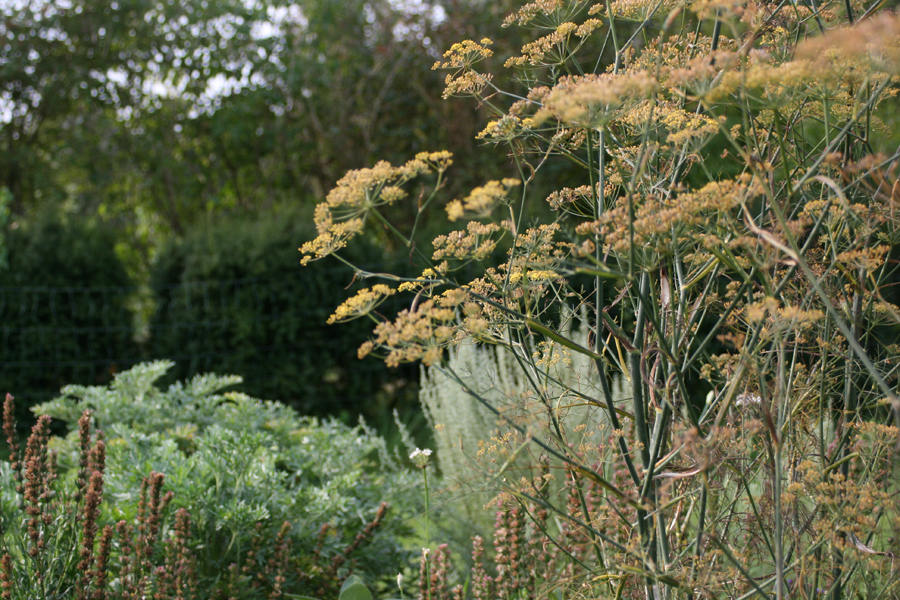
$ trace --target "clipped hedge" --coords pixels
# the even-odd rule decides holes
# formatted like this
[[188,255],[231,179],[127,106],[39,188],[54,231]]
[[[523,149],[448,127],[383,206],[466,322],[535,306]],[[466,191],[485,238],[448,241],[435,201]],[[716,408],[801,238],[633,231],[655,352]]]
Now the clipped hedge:
[[0,391],[14,393],[22,420],[31,420],[26,407],[56,396],[63,385],[70,383],[105,384],[117,370],[131,366],[139,353],[133,338],[133,319],[128,303],[134,289],[126,270],[114,251],[114,231],[77,219],[46,216],[24,224],[7,232],[8,268],[0,270]]
[[[149,357],[174,360],[172,378],[185,379],[199,373],[216,371],[239,374],[244,380],[241,390],[254,396],[278,399],[309,415],[334,415],[354,420],[356,412],[374,417],[396,402],[396,394],[385,393],[416,379],[408,370],[390,370],[374,359],[358,361],[356,350],[372,331],[371,322],[360,321],[343,327],[325,324],[333,309],[358,288],[349,270],[333,260],[324,260],[301,269],[298,246],[313,235],[310,218],[297,209],[280,209],[252,218],[228,218],[197,227],[182,239],[171,243],[161,252],[151,278],[157,306],[150,322]],[[372,243],[354,248],[354,260],[383,271],[384,252]]]

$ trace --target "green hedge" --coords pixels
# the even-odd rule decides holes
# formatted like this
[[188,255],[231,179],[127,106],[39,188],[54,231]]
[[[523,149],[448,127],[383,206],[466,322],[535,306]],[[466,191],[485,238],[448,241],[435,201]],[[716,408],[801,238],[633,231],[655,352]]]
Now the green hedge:
[[[298,210],[284,209],[247,219],[229,218],[196,228],[181,240],[172,243],[161,252],[151,279],[157,305],[150,324],[149,356],[174,360],[177,365],[170,376],[180,379],[211,371],[235,373],[243,377],[242,391],[258,397],[280,400],[309,415],[334,415],[355,419],[356,412],[375,417],[396,400],[396,394],[381,393],[387,387],[397,388],[397,383],[416,378],[405,370],[388,370],[377,359],[357,360],[356,349],[371,334],[372,324],[364,320],[349,325],[326,325],[332,310],[358,288],[349,269],[331,258],[300,268],[299,245],[314,236],[310,218]],[[357,244],[351,251],[354,260],[383,269],[384,253],[374,245]]]
[[[0,270],[0,392],[16,395],[23,423],[32,421],[25,408],[56,396],[66,384],[97,385],[107,383],[113,374],[146,359],[175,360],[170,381],[208,372],[232,372],[245,378],[241,390],[255,396],[282,400],[307,415],[334,415],[353,422],[359,412],[381,428],[390,408],[406,403],[414,406],[416,373],[411,369],[387,369],[378,359],[357,360],[356,349],[371,334],[372,324],[367,321],[331,326],[325,322],[336,307],[360,286],[346,266],[331,258],[300,268],[299,245],[314,236],[310,218],[299,210],[284,209],[248,218],[231,217],[196,227],[161,250],[151,276],[150,286],[155,306],[140,346],[135,340],[136,318],[131,305],[138,291],[115,252],[115,231],[76,220],[45,217],[8,231],[9,268]],[[347,253],[355,263],[386,271],[385,252],[375,244],[357,243]],[[386,315],[397,306],[385,306]]]
[[0,393],[14,393],[24,421],[31,416],[24,410],[29,406],[56,396],[62,386],[70,383],[105,384],[117,370],[129,367],[138,356],[138,349],[133,339],[133,318],[127,303],[133,291],[132,282],[114,250],[115,239],[113,231],[75,219],[62,219],[56,216],[45,216],[7,231],[8,267],[0,270]]

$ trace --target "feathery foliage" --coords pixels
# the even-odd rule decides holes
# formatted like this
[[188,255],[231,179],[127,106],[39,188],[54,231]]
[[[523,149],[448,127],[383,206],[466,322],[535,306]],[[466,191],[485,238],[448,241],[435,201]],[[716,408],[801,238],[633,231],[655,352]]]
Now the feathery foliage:
[[[581,0],[537,0],[510,16],[504,24],[532,29],[535,39],[507,61],[519,87],[500,88],[482,65],[493,55],[491,39],[456,43],[434,67],[447,70],[446,96],[469,96],[495,115],[481,137],[512,157],[520,182],[494,181],[447,205],[448,218],[466,225],[428,245],[416,238],[416,229],[391,229],[421,262],[422,276],[406,279],[357,269],[357,276],[381,281],[409,295],[409,307],[389,318],[361,303],[337,309],[374,320],[374,333],[358,354],[382,356],[390,366],[417,360],[456,381],[508,427],[495,451],[502,466],[524,446],[563,464],[537,480],[512,473],[491,480],[526,513],[537,501],[561,526],[541,531],[547,544],[561,545],[566,528],[576,528],[591,547],[580,571],[549,573],[535,589],[513,586],[501,591],[504,598],[545,597],[550,593],[583,598],[816,597],[894,598],[900,594],[893,560],[900,518],[896,480],[900,400],[896,391],[899,312],[896,302],[900,152],[881,143],[897,138],[880,119],[879,107],[894,106],[900,72],[900,16],[854,0],[807,5],[714,0],[690,3],[636,0],[592,4]],[[434,204],[453,168],[447,153],[423,153],[405,164],[348,173],[315,213],[319,237],[302,248],[309,260],[339,253],[369,220],[390,228],[382,207],[401,200],[412,178],[431,190],[415,196],[420,215]],[[447,350],[473,341],[509,352],[529,387],[528,419],[506,418],[501,405],[468,384],[445,358]],[[549,385],[553,370],[543,357],[565,350],[591,360],[600,389],[586,394],[569,385],[560,393]],[[581,167],[581,178],[564,182],[546,199],[556,217],[533,224],[520,218],[549,166],[563,159]],[[583,402],[605,412],[605,421],[571,439],[557,405]],[[579,342],[566,333],[566,310],[588,312],[589,339]],[[608,380],[617,373],[631,385],[627,398],[616,398]],[[540,497],[544,476],[559,482],[569,493]],[[503,265],[488,266],[507,247]]]

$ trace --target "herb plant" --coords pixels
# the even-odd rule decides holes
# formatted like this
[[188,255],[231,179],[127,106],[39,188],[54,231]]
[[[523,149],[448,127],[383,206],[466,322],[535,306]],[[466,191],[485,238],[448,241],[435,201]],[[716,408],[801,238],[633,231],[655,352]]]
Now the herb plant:
[[[375,332],[358,353],[381,355],[389,366],[419,360],[455,380],[493,415],[502,431],[492,483],[518,503],[522,514],[535,521],[532,505],[540,506],[557,525],[538,530],[545,544],[561,547],[570,527],[582,534],[590,551],[578,559],[585,569],[502,590],[502,597],[654,598],[890,598],[899,593],[893,560],[900,518],[897,482],[898,425],[896,265],[900,200],[899,153],[882,142],[898,138],[880,117],[895,101],[900,64],[900,16],[880,10],[880,2],[764,3],[727,0],[625,0],[594,4],[581,0],[540,0],[525,5],[503,23],[535,30],[535,39],[503,64],[517,75],[518,89],[501,89],[493,83],[491,39],[462,41],[449,49],[435,67],[447,70],[446,96],[470,96],[492,117],[480,137],[510,155],[517,177],[486,183],[446,205],[447,218],[464,226],[425,245],[415,232],[452,172],[449,152],[426,152],[397,167],[384,162],[346,174],[316,211],[317,238],[303,245],[304,262],[336,255],[371,223],[392,232],[422,264],[422,276],[410,279],[356,269],[356,276],[376,282],[338,306],[331,321],[370,318]],[[520,399],[521,417],[513,419],[445,362],[447,349],[471,341],[507,352],[528,384]],[[590,359],[599,387],[595,392],[563,384],[546,358],[566,352]],[[564,407],[588,403],[605,416],[578,432],[566,429]],[[421,218],[402,232],[382,215],[383,208],[410,198]],[[557,185],[546,201],[554,216],[532,224],[522,218],[541,185]],[[557,465],[548,473],[567,493],[542,496],[534,482],[543,457]],[[534,448],[533,472],[523,476],[503,470],[523,448]],[[378,305],[397,293],[408,293],[409,307],[392,318],[379,314]],[[589,336],[581,342],[566,334],[567,321],[580,311],[588,313]],[[559,160],[575,166],[571,182],[543,182],[542,175]],[[610,383],[614,375],[629,382],[626,399],[615,398]],[[500,254],[506,260],[498,269],[486,266]]]

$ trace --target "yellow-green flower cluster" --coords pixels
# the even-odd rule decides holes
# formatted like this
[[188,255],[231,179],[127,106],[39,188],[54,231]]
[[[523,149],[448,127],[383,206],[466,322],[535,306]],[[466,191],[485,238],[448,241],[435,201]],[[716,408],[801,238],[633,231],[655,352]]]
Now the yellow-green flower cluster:
[[326,197],[327,204],[334,211],[355,216],[362,215],[377,206],[392,203],[406,196],[401,186],[413,178],[435,171],[443,173],[452,163],[452,156],[448,151],[430,153],[426,152],[420,153],[413,159],[396,168],[386,161],[379,161],[374,167],[354,170],[350,171],[338,181],[336,186]]
[[484,260],[494,251],[499,240],[491,236],[502,229],[499,225],[491,223],[485,224],[473,221],[468,223],[466,231],[456,231],[449,234],[436,237],[433,241],[434,251],[432,259],[436,261],[447,259],[467,260],[472,259],[478,261]]
[[[712,38],[704,35],[694,35],[674,34],[662,40],[658,39],[649,41],[646,47],[639,53],[628,52],[623,58],[625,71],[647,71],[652,73],[659,72],[660,83],[665,86],[668,75],[673,70],[683,68],[692,60],[702,57],[709,59],[712,51]],[[735,41],[725,37],[719,37],[719,50],[735,51],[737,47]],[[607,66],[607,72],[613,72],[615,64]]]
[[327,321],[330,324],[349,321],[369,314],[387,298],[396,293],[396,291],[383,284],[377,284],[369,288],[365,288],[361,290],[355,295],[340,305]]
[[[610,5],[610,12],[617,18],[639,22],[643,22],[654,17],[664,18],[675,9],[684,5],[684,0],[618,0]],[[592,5],[588,13],[606,15],[606,3]]]
[[532,283],[542,283],[556,281],[560,279],[559,273],[549,270],[531,270],[524,269],[509,274],[509,282],[515,284],[531,282]]
[[493,51],[487,47],[494,43],[488,38],[483,38],[480,43],[469,40],[454,44],[444,54],[444,61],[438,61],[433,65],[432,69],[450,69],[454,72],[446,76],[445,83],[444,98],[456,95],[470,95],[477,96],[489,85],[492,78],[490,74],[479,73],[472,68],[474,64],[493,55]]
[[749,10],[753,9],[752,3],[749,3],[745,0],[695,0],[691,3],[690,10],[703,19],[741,20]]
[[799,60],[778,64],[768,64],[764,62],[755,63],[742,70],[731,70],[722,75],[717,85],[711,89],[705,99],[711,102],[721,101],[740,88],[747,90],[762,90],[762,94],[770,101],[780,103],[789,98],[793,92],[805,90],[815,79],[816,73],[808,61]]
[[504,20],[502,26],[508,27],[514,24],[521,26],[529,25],[534,27],[554,29],[560,22],[566,21],[571,16],[581,11],[587,0],[538,0],[526,4],[515,12],[507,16]]
[[442,69],[462,69],[469,68],[474,64],[484,59],[493,55],[493,51],[486,47],[493,44],[492,40],[485,38],[479,43],[469,40],[453,44],[450,49],[443,54],[444,62],[438,61],[432,67],[433,70]]
[[505,202],[511,189],[519,185],[521,181],[511,178],[505,178],[500,181],[490,181],[486,185],[474,188],[463,201],[455,200],[449,203],[447,207],[447,213],[450,221],[456,221],[464,217],[473,218],[488,218],[497,205]]
[[658,89],[658,81],[648,73],[642,71],[622,74],[606,74],[564,77],[551,90],[545,99],[543,108],[536,114],[534,120],[539,123],[550,118],[554,119],[567,126],[586,129],[598,129],[603,128],[629,108],[647,97]]
[[864,269],[869,275],[882,266],[890,249],[888,245],[880,245],[878,246],[848,250],[840,253],[834,258],[837,262]]
[[421,360],[426,366],[440,362],[444,347],[451,342],[455,331],[455,323],[456,315],[453,309],[440,307],[434,301],[429,299],[413,309],[406,309],[399,313],[394,321],[383,321],[374,329],[375,338],[363,344],[357,354],[362,358],[377,349],[388,352],[385,359],[387,365],[395,367],[402,363]]
[[679,146],[686,143],[696,143],[701,144],[719,131],[719,121],[701,113],[686,111],[673,102],[654,102],[650,100],[645,100],[625,113],[620,120],[621,124],[630,129],[633,135],[639,137],[643,134],[657,129],[661,129],[667,143]]
[[567,22],[560,25],[551,33],[523,46],[522,56],[509,58],[504,66],[508,67],[528,65],[535,66],[549,66],[564,63],[575,52],[580,48],[581,42],[570,47],[570,38],[574,36],[582,41],[589,36],[603,24],[599,19],[590,19],[579,25],[572,22]]
[[709,223],[762,193],[761,182],[749,175],[744,175],[735,180],[727,180],[709,183],[697,191],[683,193],[672,198],[649,196],[635,202],[633,228],[628,228],[629,208],[624,201],[605,213],[599,220],[583,223],[575,230],[582,235],[590,234],[599,235],[606,245],[618,252],[624,253],[629,251],[633,240],[634,247],[648,247],[665,252],[682,232],[688,230],[699,240],[703,235],[703,228],[698,226]]
[[571,210],[572,207],[580,203],[589,208],[590,205],[593,201],[590,185],[584,185],[574,189],[564,187],[551,193],[546,200],[553,210],[560,210],[564,209]]
[[330,208],[325,202],[316,207],[314,216],[318,235],[314,240],[304,243],[299,250],[305,255],[301,260],[301,265],[305,266],[310,262],[327,256],[345,247],[348,241],[361,232],[363,227],[363,220],[359,218],[353,218],[343,222],[334,223]]
[[336,187],[328,194],[324,203],[320,203],[315,209],[314,220],[318,235],[316,239],[304,244],[299,250],[305,255],[300,263],[304,265],[329,255],[345,247],[348,241],[362,231],[365,219],[369,212],[381,206],[388,205],[403,199],[407,195],[402,186],[414,178],[434,172],[442,173],[452,165],[452,154],[446,151],[419,153],[415,158],[396,168],[386,161],[379,161],[374,167],[350,171],[338,181]]
[[485,74],[472,70],[467,70],[455,75],[447,75],[445,79],[445,88],[441,95],[445,99],[454,96],[470,96],[477,97],[481,96],[483,91],[490,85],[493,77],[491,74]]
[[702,52],[678,65],[674,65],[666,71],[664,78],[667,88],[678,94],[699,99],[705,98],[719,83],[719,77],[723,70],[729,70],[739,62],[738,57],[734,51],[720,49],[716,51]]
[[[900,75],[900,15],[892,13],[883,13],[849,27],[833,30],[821,37],[808,40],[799,45],[797,52],[798,58],[816,62],[826,69],[836,56],[844,58],[853,58],[867,63],[871,69],[892,75]],[[831,54],[829,50],[837,50]]]
[[561,253],[568,247],[564,244],[562,245],[554,239],[559,232],[561,226],[557,223],[550,223],[527,229],[524,233],[518,236],[515,243],[517,259],[531,266],[546,266],[553,265],[561,257]]
[[529,125],[525,122],[531,119],[522,119],[514,115],[505,115],[499,119],[490,121],[484,129],[476,135],[476,139],[489,139],[496,142],[503,141],[510,141],[514,139]]

